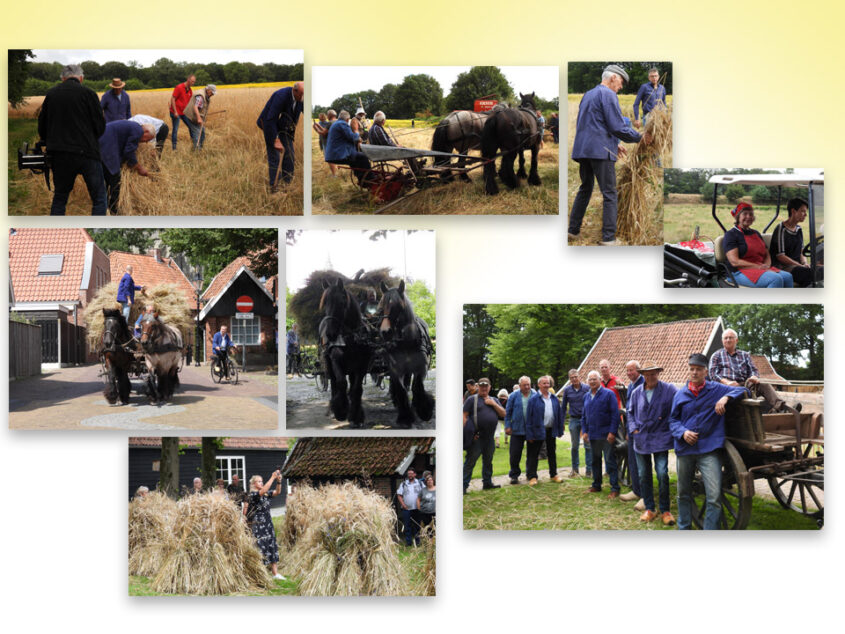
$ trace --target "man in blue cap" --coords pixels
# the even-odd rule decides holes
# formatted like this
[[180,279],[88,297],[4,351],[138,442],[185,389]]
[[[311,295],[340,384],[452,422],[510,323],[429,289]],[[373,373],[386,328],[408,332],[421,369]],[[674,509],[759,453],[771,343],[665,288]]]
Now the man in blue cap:
[[263,131],[267,153],[269,177],[269,187],[272,192],[277,191],[277,176],[281,157],[281,178],[284,183],[291,183],[294,173],[294,139],[297,122],[303,110],[304,82],[300,81],[274,92],[258,117],[257,124]]
[[578,238],[585,212],[593,191],[593,180],[597,180],[603,196],[603,217],[601,246],[616,246],[617,198],[615,163],[618,156],[627,154],[625,148],[619,141],[652,143],[651,134],[641,135],[624,121],[616,94],[628,79],[628,73],[618,65],[612,64],[605,68],[600,84],[585,93],[579,106],[572,159],[579,163],[581,185],[573,203],[569,221],[568,235],[571,241]]

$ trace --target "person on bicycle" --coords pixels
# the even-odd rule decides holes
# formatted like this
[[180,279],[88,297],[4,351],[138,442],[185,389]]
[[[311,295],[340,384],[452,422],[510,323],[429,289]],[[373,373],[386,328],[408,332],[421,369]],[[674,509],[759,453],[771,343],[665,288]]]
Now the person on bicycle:
[[286,334],[287,376],[291,378],[296,374],[301,376],[300,367],[300,343],[297,330],[298,328],[296,323],[293,323],[292,327]]
[[214,334],[212,342],[212,354],[214,358],[220,365],[224,377],[229,378],[228,357],[228,352],[230,348],[234,347],[231,339],[228,334],[228,326],[222,325],[217,333]]

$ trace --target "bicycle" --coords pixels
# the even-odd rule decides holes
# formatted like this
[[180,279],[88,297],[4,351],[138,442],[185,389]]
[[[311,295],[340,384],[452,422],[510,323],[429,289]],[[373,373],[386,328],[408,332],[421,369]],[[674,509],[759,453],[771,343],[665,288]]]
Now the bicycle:
[[[216,355],[211,364],[210,368],[212,381],[219,384],[227,376],[224,367],[228,370],[228,379],[230,384],[238,384],[238,371],[237,367],[233,361],[229,356],[228,352],[223,352],[222,356]],[[224,366],[223,363],[227,364]]]

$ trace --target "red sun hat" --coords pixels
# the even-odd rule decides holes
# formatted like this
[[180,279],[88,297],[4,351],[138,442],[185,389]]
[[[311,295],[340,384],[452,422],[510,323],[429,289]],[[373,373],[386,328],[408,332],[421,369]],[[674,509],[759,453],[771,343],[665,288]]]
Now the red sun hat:
[[744,211],[749,210],[753,212],[753,207],[751,204],[744,202],[739,202],[736,206],[731,212],[732,217],[738,218],[740,214]]

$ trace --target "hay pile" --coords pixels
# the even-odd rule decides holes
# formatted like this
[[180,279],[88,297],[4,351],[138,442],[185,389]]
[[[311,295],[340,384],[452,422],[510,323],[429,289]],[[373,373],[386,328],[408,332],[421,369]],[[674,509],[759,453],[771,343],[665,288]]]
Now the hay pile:
[[663,169],[657,165],[657,160],[660,156],[664,164],[668,161],[672,151],[672,119],[670,111],[662,108],[651,111],[644,132],[652,133],[653,141],[651,145],[637,144],[620,163],[617,169],[618,213],[617,224],[617,234],[620,239],[631,245],[659,245],[663,243],[662,230],[662,219],[659,214],[663,193]]
[[213,493],[189,496],[177,502],[169,548],[159,569],[152,580],[151,587],[155,592],[175,594],[214,595],[263,591],[273,587],[273,580],[263,564],[262,556],[240,512],[227,496]]
[[425,564],[422,572],[422,576],[421,580],[418,584],[418,588],[416,594],[423,596],[436,596],[436,531],[434,525],[427,525],[421,532],[421,545],[424,555]]
[[382,281],[393,287],[399,284],[400,278],[391,276],[389,267],[366,271],[355,280],[349,278],[342,274],[332,270],[320,270],[312,272],[306,281],[306,285],[295,293],[291,299],[288,308],[297,322],[300,336],[306,340],[316,340],[319,324],[324,314],[319,310],[320,299],[323,292],[322,281],[334,282],[338,279],[342,279],[346,288],[352,292],[359,300],[363,298],[362,293],[374,288],[379,299],[382,294],[379,286]]
[[[130,313],[130,321],[128,325],[131,330],[139,314],[151,303],[157,308],[161,320],[179,329],[184,337],[195,327],[183,290],[172,284],[160,284],[147,289],[144,293],[136,291],[135,302]],[[94,350],[100,346],[104,323],[102,308],[120,309],[120,305],[116,302],[118,283],[112,282],[99,289],[96,295],[85,309],[84,317],[87,327],[87,336],[89,344]]]
[[285,570],[300,580],[299,591],[302,595],[315,596],[406,596],[413,593],[396,551],[394,539],[396,515],[386,499],[370,490],[360,488],[351,483],[339,485],[326,485],[316,489],[310,486],[299,486],[288,502],[282,539],[287,551]]
[[159,570],[167,554],[172,548],[173,533],[172,529],[176,516],[177,504],[163,493],[157,491],[148,493],[144,498],[139,497],[132,500],[129,505],[129,575],[152,576]]

